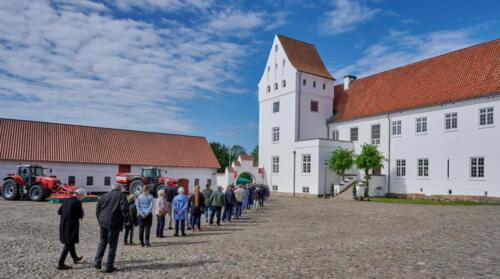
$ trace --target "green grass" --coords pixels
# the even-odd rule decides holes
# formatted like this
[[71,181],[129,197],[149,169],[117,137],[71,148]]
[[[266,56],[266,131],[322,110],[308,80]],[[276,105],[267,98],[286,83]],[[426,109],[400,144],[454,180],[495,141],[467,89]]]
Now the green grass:
[[466,201],[439,201],[435,200],[407,199],[394,198],[380,197],[371,197],[370,201],[375,202],[390,203],[411,204],[415,204],[438,205],[464,205],[468,206],[479,205],[495,205],[499,206],[500,202],[488,202]]

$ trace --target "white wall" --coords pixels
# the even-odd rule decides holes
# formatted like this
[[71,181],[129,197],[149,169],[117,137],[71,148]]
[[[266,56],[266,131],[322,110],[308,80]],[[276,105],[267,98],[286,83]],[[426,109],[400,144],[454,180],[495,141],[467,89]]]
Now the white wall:
[[[108,175],[111,179],[111,185],[115,183],[116,174],[118,171],[118,165],[94,164],[61,163],[51,162],[45,162],[23,161],[21,162],[4,160],[0,162],[0,174],[3,178],[7,173],[12,173],[16,171],[18,163],[27,164],[38,164],[46,168],[45,175],[49,175],[49,167],[53,170],[52,174],[58,177],[63,184],[68,182],[68,176],[75,176],[75,182],[76,186],[83,187],[89,192],[105,192],[111,190],[110,186],[104,186],[104,178]],[[194,188],[194,179],[200,178],[200,186],[204,187],[208,179],[212,179],[212,184],[215,184],[215,175],[216,169],[200,168],[183,168],[159,167],[163,170],[167,170],[166,176],[178,179],[183,178],[189,179],[189,187],[191,192]],[[131,172],[136,173],[140,173],[142,166],[131,166]],[[86,186],[87,176],[93,176],[93,186]]]
[[[500,98],[497,96],[438,106],[390,114],[391,121],[402,120],[402,136],[391,136],[391,168],[390,191],[394,193],[402,193],[447,194],[450,188],[453,195],[477,195],[482,196],[486,190],[489,196],[500,196],[500,172],[496,171],[500,168],[500,131],[497,127],[500,123]],[[349,140],[349,127],[359,126],[359,141],[355,143],[355,152],[360,153],[360,144],[370,142],[370,125],[376,123],[381,123],[381,143],[378,147],[388,159],[388,122],[387,115],[342,122],[333,123],[330,129],[339,129],[341,140]],[[470,156],[485,156],[485,177],[481,179],[470,178]],[[479,108],[494,106],[494,126],[486,128],[479,127]],[[458,112],[458,129],[454,131],[445,131],[444,127],[445,119],[445,113]],[[417,158],[429,158],[429,178],[417,177]],[[427,133],[420,135],[416,135],[416,117],[427,116]],[[406,159],[406,177],[396,177],[396,159]],[[448,158],[450,162],[450,178],[447,177],[447,162]],[[381,173],[388,174],[387,161]]]

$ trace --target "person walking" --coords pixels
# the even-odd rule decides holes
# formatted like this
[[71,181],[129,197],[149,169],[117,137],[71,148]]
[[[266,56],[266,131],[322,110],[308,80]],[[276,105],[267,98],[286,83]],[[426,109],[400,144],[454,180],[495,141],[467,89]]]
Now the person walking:
[[190,209],[190,213],[192,217],[191,225],[193,232],[198,231],[200,231],[201,227],[201,216],[204,210],[205,202],[204,196],[200,191],[200,186],[196,185],[194,189],[194,193],[190,195],[189,199]]
[[154,200],[153,196],[149,193],[149,185],[144,185],[142,193],[138,196],[136,204],[137,211],[139,222],[139,236],[140,242],[142,247],[146,246],[150,247],[150,233],[152,225],[152,213]]
[[243,213],[245,213],[245,215],[248,208],[249,200],[250,193],[248,188],[247,185],[245,185],[243,186],[244,194],[243,209]]
[[248,208],[249,210],[252,209],[254,202],[255,189],[255,185],[253,184],[249,187],[248,191],[249,189],[249,199]]
[[64,263],[69,252],[75,264],[79,263],[83,257],[78,257],[75,248],[75,244],[79,243],[79,230],[80,220],[84,218],[84,213],[81,200],[86,196],[86,191],[83,189],[77,189],[71,198],[65,199],[57,212],[60,216],[60,240],[64,247],[61,253],[57,269],[60,270],[72,269]]
[[159,238],[164,238],[164,236],[165,217],[168,212],[167,199],[166,201],[165,195],[165,191],[162,189],[158,191],[158,196],[156,200],[155,213],[157,217],[157,224],[156,237]]
[[177,237],[179,232],[179,224],[181,230],[182,236],[186,236],[185,231],[185,223],[187,219],[187,215],[188,201],[187,197],[184,194],[184,189],[185,188],[181,187],[178,190],[178,194],[173,200],[173,206],[172,204],[173,213],[175,220],[175,231],[174,236]]
[[101,269],[101,263],[107,246],[109,245],[107,264],[105,271],[107,273],[115,272],[114,262],[118,244],[119,234],[123,227],[125,222],[129,217],[129,208],[126,196],[121,190],[121,184],[115,184],[111,191],[101,196],[98,201],[96,207],[96,214],[100,228],[100,240],[95,259],[95,269]]
[[137,216],[137,211],[135,203],[136,197],[134,194],[130,194],[128,198],[129,213],[129,217],[126,221],[125,224],[124,245],[136,245],[133,241],[133,239],[134,227],[138,225]]
[[212,207],[212,212],[211,212],[209,224],[213,226],[213,221],[215,214],[217,218],[216,222],[217,226],[220,226],[221,212],[223,206],[225,206],[226,200],[224,193],[222,191],[222,187],[218,186],[216,191],[213,192],[210,197],[209,200],[208,204]]
[[211,214],[212,208],[210,204],[209,205],[209,200],[212,193],[213,192],[211,188],[210,189],[210,184],[206,184],[206,188],[204,189],[202,193],[204,197],[205,203],[205,208],[204,212],[205,218],[205,222],[208,223],[210,214]]
[[175,180],[166,190],[167,207],[168,209],[169,217],[168,229],[171,230],[173,229],[172,224],[174,216],[173,217],[172,210],[172,205],[173,199],[177,196],[178,192],[177,182]]
[[245,192],[243,189],[243,185],[239,184],[234,194],[236,199],[236,219],[238,219],[240,218],[242,214],[243,202],[245,198]]
[[231,220],[233,211],[233,207],[237,204],[236,199],[234,192],[232,188],[232,185],[229,185],[226,190],[225,194],[226,202],[222,220],[223,220],[223,223],[227,217],[227,219],[230,224]]

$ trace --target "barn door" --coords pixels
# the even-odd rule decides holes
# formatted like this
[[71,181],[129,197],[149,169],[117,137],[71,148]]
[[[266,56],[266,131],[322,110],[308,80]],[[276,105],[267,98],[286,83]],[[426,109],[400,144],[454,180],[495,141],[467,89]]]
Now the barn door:
[[179,187],[183,187],[186,195],[189,194],[189,180],[185,178],[182,178],[177,180]]

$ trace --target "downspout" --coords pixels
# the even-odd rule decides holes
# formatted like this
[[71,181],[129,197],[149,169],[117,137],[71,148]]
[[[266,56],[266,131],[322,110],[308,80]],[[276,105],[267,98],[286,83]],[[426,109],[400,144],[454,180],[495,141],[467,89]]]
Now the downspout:
[[298,110],[298,126],[297,130],[296,141],[300,141],[300,130],[301,116],[300,118],[301,112],[301,108],[300,104],[301,98],[301,90],[302,80],[301,75],[302,77],[302,72],[299,72],[299,83],[298,100],[297,106]]
[[387,115],[388,123],[388,177],[388,193],[390,193],[391,177],[391,127],[391,120],[389,112]]
[[296,181],[296,152],[294,149],[293,154],[293,197],[295,197]]
[[330,132],[329,125],[329,121],[327,118],[326,123],[327,132],[326,139],[329,139],[329,134],[330,136],[329,130]]

